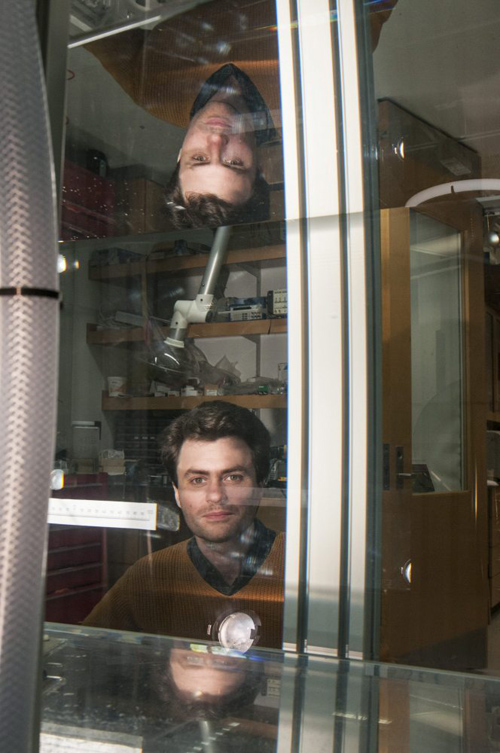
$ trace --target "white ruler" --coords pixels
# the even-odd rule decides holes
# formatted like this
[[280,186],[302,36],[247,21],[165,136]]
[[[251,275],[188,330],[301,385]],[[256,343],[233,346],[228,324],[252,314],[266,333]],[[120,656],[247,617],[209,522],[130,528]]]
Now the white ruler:
[[144,503],[104,500],[70,499],[50,498],[48,520],[49,524],[66,524],[82,526],[121,528],[141,530],[156,530],[157,503]]

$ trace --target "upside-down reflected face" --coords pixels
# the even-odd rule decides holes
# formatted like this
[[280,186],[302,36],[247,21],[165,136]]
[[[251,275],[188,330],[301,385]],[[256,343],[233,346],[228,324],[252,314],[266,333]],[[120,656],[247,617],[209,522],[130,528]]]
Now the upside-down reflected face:
[[239,98],[219,99],[216,94],[192,119],[181,149],[179,179],[181,190],[186,199],[191,194],[212,194],[232,204],[242,204],[250,198],[257,173],[257,156],[253,120]]
[[186,649],[174,648],[171,653],[171,672],[174,683],[179,694],[185,698],[199,700],[219,700],[233,693],[241,686],[245,679],[244,663],[241,659],[223,655],[214,655],[210,653],[195,653]]

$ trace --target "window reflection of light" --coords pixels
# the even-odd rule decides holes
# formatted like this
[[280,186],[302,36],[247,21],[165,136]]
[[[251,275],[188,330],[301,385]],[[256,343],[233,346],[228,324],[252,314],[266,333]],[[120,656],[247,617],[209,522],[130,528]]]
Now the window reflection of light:
[[412,580],[412,564],[411,559],[405,562],[405,563],[401,568],[401,573],[405,580],[410,584],[411,584]]
[[491,246],[496,246],[500,244],[500,236],[498,232],[494,231],[490,231],[488,235],[488,244]]
[[71,269],[77,270],[80,269],[80,263],[78,259],[73,262],[68,264],[67,258],[62,254],[58,254],[57,263],[57,270],[59,274],[64,273]]
[[393,147],[394,151],[394,152],[400,159],[404,160],[405,156],[405,143],[403,138],[400,138],[396,145]]
[[55,469],[51,471],[50,486],[51,490],[62,490],[64,487],[64,471],[60,469]]

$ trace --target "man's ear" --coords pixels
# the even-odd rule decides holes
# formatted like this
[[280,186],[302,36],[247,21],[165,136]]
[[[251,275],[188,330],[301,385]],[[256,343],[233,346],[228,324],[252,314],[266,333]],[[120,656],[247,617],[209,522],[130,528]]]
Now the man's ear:
[[174,485],[173,485],[175,500],[178,507],[181,508],[181,506],[179,492],[178,488]]

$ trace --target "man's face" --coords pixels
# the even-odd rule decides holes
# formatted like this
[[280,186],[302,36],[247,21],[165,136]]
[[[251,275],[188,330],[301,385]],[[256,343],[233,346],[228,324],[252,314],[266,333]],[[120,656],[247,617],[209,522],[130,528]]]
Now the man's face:
[[223,543],[238,538],[250,525],[255,517],[262,494],[262,487],[257,484],[251,452],[247,444],[242,440],[231,437],[225,437],[212,442],[188,439],[182,445],[177,465],[178,487],[174,487],[177,503],[182,510],[187,524],[194,535],[209,543]]
[[183,196],[188,199],[190,194],[212,194],[232,204],[242,204],[250,198],[257,172],[256,145],[252,119],[239,97],[226,100],[215,95],[192,119],[181,149],[179,180]]
[[204,701],[219,700],[234,692],[241,686],[245,679],[244,665],[241,659],[224,655],[216,655],[209,653],[199,653],[180,648],[173,648],[171,654],[170,661],[171,675],[178,692],[182,697]]

